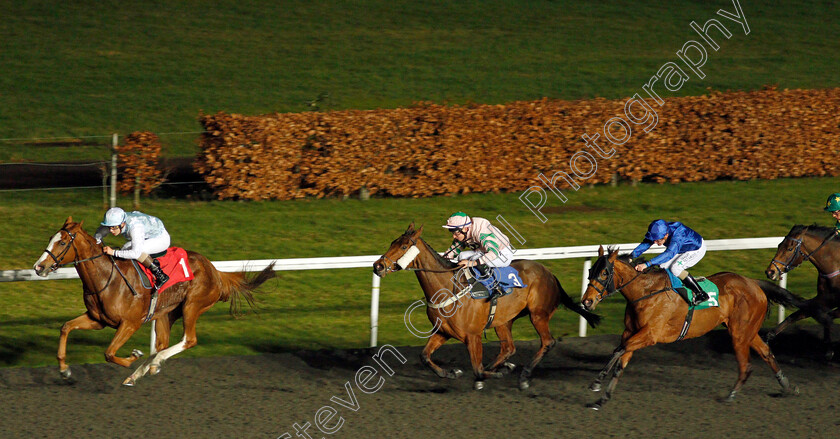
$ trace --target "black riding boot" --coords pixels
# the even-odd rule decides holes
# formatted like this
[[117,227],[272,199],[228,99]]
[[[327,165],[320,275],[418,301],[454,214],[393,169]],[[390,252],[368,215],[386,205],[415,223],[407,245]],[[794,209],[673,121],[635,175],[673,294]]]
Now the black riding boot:
[[[477,270],[481,279],[485,279],[492,275],[491,269],[485,264],[480,264],[476,266]],[[497,283],[490,291],[490,296],[488,297],[488,301],[491,301],[495,298],[502,296],[504,293],[501,286]]]
[[705,301],[709,299],[708,294],[702,290],[696,280],[689,274],[683,281],[686,287],[690,288],[694,293],[694,299],[692,305],[696,306]]
[[149,268],[155,278],[155,289],[158,290],[169,280],[169,276],[165,274],[161,268],[158,259],[153,259],[151,264]]

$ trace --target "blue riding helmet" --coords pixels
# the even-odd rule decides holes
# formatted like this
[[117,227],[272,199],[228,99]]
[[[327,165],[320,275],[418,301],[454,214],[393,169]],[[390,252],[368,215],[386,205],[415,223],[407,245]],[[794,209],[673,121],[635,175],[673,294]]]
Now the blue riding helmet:
[[648,231],[645,236],[646,240],[654,241],[659,240],[665,237],[668,232],[668,228],[666,220],[659,219],[652,222],[649,226]]

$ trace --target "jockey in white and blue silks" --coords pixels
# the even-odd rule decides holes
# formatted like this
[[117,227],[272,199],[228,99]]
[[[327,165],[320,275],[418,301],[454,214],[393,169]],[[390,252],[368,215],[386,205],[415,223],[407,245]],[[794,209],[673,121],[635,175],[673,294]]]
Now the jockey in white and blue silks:
[[706,252],[706,246],[702,237],[695,231],[679,222],[670,222],[660,219],[653,221],[650,225],[644,239],[631,253],[632,258],[637,258],[653,244],[664,245],[666,250],[646,263],[636,265],[635,270],[642,271],[651,266],[657,265],[668,270],[677,277],[682,280],[684,284],[694,292],[694,303],[689,302],[687,297],[683,297],[691,306],[701,303],[710,297],[701,289],[694,278],[689,274],[687,270],[698,263],[704,256]]
[[100,226],[94,234],[97,244],[101,243],[104,236],[110,232],[115,236],[122,234],[126,236],[127,241],[119,250],[115,250],[108,246],[103,248],[103,252],[109,255],[125,259],[133,259],[137,260],[149,269],[155,277],[155,288],[158,289],[170,279],[162,270],[158,261],[148,255],[166,251],[170,244],[170,236],[166,230],[163,223],[159,218],[136,211],[128,213],[117,206],[107,211]]

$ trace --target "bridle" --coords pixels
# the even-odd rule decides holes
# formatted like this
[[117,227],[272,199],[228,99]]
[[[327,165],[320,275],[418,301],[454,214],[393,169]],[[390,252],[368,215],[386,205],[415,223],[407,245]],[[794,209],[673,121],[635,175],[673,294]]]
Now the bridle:
[[94,256],[80,260],[76,260],[66,263],[61,263],[72,245],[78,256],[78,251],[75,247],[74,241],[75,241],[77,234],[63,228],[58,232],[65,232],[70,237],[69,241],[64,249],[56,255],[48,248],[44,250],[55,262],[47,269],[51,272],[54,272],[59,268],[67,266],[74,266],[79,263],[89,261],[104,256],[104,252]]
[[[791,256],[786,263],[775,258],[771,261],[771,265],[773,266],[782,274],[786,273],[800,265],[806,260],[810,260],[812,256],[831,240],[835,237],[836,233],[833,233],[823,240],[819,246],[810,253],[806,253],[807,249],[805,249],[802,238],[786,237],[782,244],[787,240],[795,242],[796,244],[791,252]],[[794,264],[794,261],[798,258],[801,253],[803,259]],[[837,275],[837,271],[829,276],[826,277],[833,277]]]
[[593,288],[598,292],[596,295],[596,300],[600,302],[617,291],[620,291],[636,279],[642,274],[638,272],[634,277],[625,283],[617,287],[616,288],[614,279],[615,275],[615,271],[614,264],[605,259],[606,265],[604,269],[607,273],[606,282],[601,282],[596,273],[594,273],[594,267],[590,269],[589,277],[590,285]]
[[[62,263],[65,256],[72,246],[77,257],[79,253],[74,242],[78,233],[70,232],[67,228],[62,228],[59,232],[65,232],[70,237],[69,241],[64,249],[56,255],[48,247],[45,251],[55,262],[48,268],[49,272],[53,272],[62,267],[70,266],[74,266],[81,263],[97,259],[105,255],[104,251],[94,256],[82,259],[75,259],[70,262]],[[102,289],[92,294],[97,294],[105,290],[109,285],[113,276],[113,270],[117,267],[115,262],[112,257],[111,260],[112,264],[111,273],[108,277],[108,281]]]
[[[443,272],[451,272],[460,269],[460,267],[455,267],[448,269],[437,270],[418,268],[409,268],[407,267],[403,269],[400,265],[400,259],[405,256],[405,252],[402,257],[399,258],[395,261],[383,254],[380,259],[386,260],[388,264],[385,268],[383,275],[386,274],[402,270],[410,271],[442,273]],[[412,245],[409,249],[418,245],[418,240],[411,236],[409,239]],[[407,249],[406,253],[408,253]]]

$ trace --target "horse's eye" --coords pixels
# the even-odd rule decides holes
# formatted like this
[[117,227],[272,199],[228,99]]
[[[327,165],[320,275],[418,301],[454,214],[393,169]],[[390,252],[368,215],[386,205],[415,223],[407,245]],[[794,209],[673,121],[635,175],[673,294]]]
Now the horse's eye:
[[401,249],[406,250],[407,248],[406,244],[405,246],[404,244],[401,248]]
[[599,277],[603,279],[604,278],[606,278],[606,273],[607,272],[603,271],[599,273]]
[[59,241],[59,243],[61,246],[65,246],[66,244],[65,242],[61,241]]

